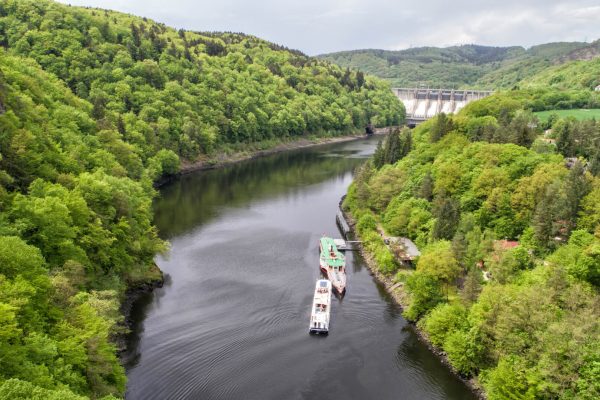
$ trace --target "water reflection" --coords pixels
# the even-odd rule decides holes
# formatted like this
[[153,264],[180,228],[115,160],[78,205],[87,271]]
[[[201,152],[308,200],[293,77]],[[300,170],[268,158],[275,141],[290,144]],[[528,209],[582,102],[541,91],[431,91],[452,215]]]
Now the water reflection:
[[334,150],[340,145],[325,145],[315,149],[308,150],[304,149],[251,160],[223,168],[187,175],[161,189],[161,194],[155,203],[155,222],[162,236],[167,239],[184,233],[217,217],[224,206],[231,207],[239,207],[249,202],[277,196],[287,191],[292,196],[303,193],[306,187],[330,179],[343,180],[347,172],[359,165],[368,154],[363,146],[352,145],[346,150]]
[[[415,376],[424,381],[426,387],[432,390],[439,387],[446,387],[448,397],[460,398],[461,395],[466,396],[464,393],[464,386],[455,384],[458,378],[448,369],[439,370],[440,361],[418,337],[413,326],[407,325],[403,330],[406,334],[405,338],[398,347],[397,354],[397,369],[404,370],[408,365]],[[469,393],[468,397],[473,398],[475,397]]]

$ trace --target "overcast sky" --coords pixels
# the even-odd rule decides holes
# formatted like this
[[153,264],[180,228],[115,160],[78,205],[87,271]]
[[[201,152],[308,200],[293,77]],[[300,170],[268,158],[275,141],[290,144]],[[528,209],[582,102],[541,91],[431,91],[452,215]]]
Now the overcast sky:
[[600,38],[600,0],[503,0],[499,1],[479,0],[390,0],[190,0],[59,0],[65,3],[106,8],[148,17],[173,27],[192,30],[245,32],[293,48],[301,50],[310,55],[351,49],[374,48],[395,50],[420,46],[445,46],[471,43],[502,46],[513,45],[528,46],[555,41],[591,41]]

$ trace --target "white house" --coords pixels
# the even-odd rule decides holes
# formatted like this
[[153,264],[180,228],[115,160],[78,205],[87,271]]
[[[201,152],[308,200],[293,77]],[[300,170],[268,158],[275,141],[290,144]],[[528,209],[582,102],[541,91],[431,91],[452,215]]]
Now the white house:
[[594,90],[597,91],[599,91],[600,93],[600,85],[599,85],[597,86],[596,86]]

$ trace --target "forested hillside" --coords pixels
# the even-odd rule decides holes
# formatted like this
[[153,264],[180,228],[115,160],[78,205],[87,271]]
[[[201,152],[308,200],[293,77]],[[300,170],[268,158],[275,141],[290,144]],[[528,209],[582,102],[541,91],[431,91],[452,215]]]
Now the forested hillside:
[[[152,186],[128,177],[148,174],[129,145],[111,131],[98,129],[91,115],[92,105],[74,96],[54,75],[42,71],[34,61],[8,55],[0,49],[0,80],[2,112],[0,119],[0,309],[0,399],[51,398],[61,399],[80,398],[73,393],[98,397],[110,393],[124,393],[125,377],[110,340],[118,331],[120,295],[127,280],[147,270],[155,253],[164,248],[151,224]],[[174,154],[161,152],[148,163],[176,169],[178,160]]]
[[395,51],[373,50],[358,50],[327,54],[318,56],[344,67],[356,68],[388,80],[394,87],[415,87],[419,85],[447,88],[479,88],[488,89],[511,88],[523,80],[551,66],[575,60],[586,60],[599,55],[598,41],[591,44],[581,43],[552,43],[536,46],[526,49],[517,46],[511,47],[494,47],[474,45],[455,46],[446,48],[424,47]]
[[125,389],[125,373],[117,358],[114,337],[124,330],[119,309],[126,287],[161,275],[153,266],[153,255],[166,249],[152,223],[153,182],[162,175],[177,173],[181,158],[190,161],[222,152],[245,149],[259,142],[273,142],[303,135],[333,135],[363,129],[369,120],[376,125],[398,124],[403,119],[403,109],[384,82],[357,72],[351,72],[251,36],[177,31],[147,19],[108,11],[71,7],[44,0],[28,1],[0,0],[0,399],[66,399],[122,397]]
[[600,56],[590,61],[582,61],[584,60],[566,62],[566,63],[550,67],[542,71],[535,75],[525,79],[520,85],[522,88],[533,87],[548,87],[561,90],[571,89],[590,90],[600,85]]
[[376,125],[391,125],[400,122],[402,111],[383,83],[357,72],[350,72],[251,36],[229,33],[216,34],[176,31],[153,21],[113,12],[69,7],[46,1],[16,1],[2,0],[0,11],[0,43],[6,47],[8,53],[33,58],[46,70],[65,82],[76,95],[93,103],[92,117],[103,122],[105,127],[116,130],[134,146],[142,159],[159,149],[167,148],[190,160],[223,144],[244,143],[309,133],[346,132],[363,128],[370,119]]
[[[357,229],[366,248],[376,261],[380,271],[400,284],[405,303],[404,316],[416,322],[433,344],[442,350],[459,373],[470,378],[483,388],[489,399],[597,399],[600,395],[600,186],[600,122],[553,119],[543,127],[529,111],[533,103],[543,104],[551,98],[536,97],[536,91],[499,93],[480,101],[471,103],[456,116],[441,115],[419,126],[413,132],[407,129],[390,135],[371,160],[358,170],[343,206],[358,220]],[[398,263],[380,233],[408,237],[418,245],[422,254],[414,266]]]

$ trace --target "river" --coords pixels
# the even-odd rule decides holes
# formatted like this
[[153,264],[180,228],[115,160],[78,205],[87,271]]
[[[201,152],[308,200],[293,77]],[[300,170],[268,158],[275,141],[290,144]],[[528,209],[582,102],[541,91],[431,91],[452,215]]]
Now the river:
[[402,318],[400,309],[370,274],[359,254],[347,252],[348,288],[344,299],[333,298],[329,337],[308,335],[308,323],[315,282],[318,277],[318,239],[322,234],[341,237],[334,221],[338,203],[351,181],[354,168],[373,152],[377,139],[367,139],[276,154],[214,170],[187,175],[163,187],[155,206],[155,221],[162,237],[172,243],[168,255],[156,258],[166,277],[165,286],[137,300],[133,310],[134,325],[125,359],[128,377],[127,399],[475,399],[471,393],[418,338],[413,327]]

